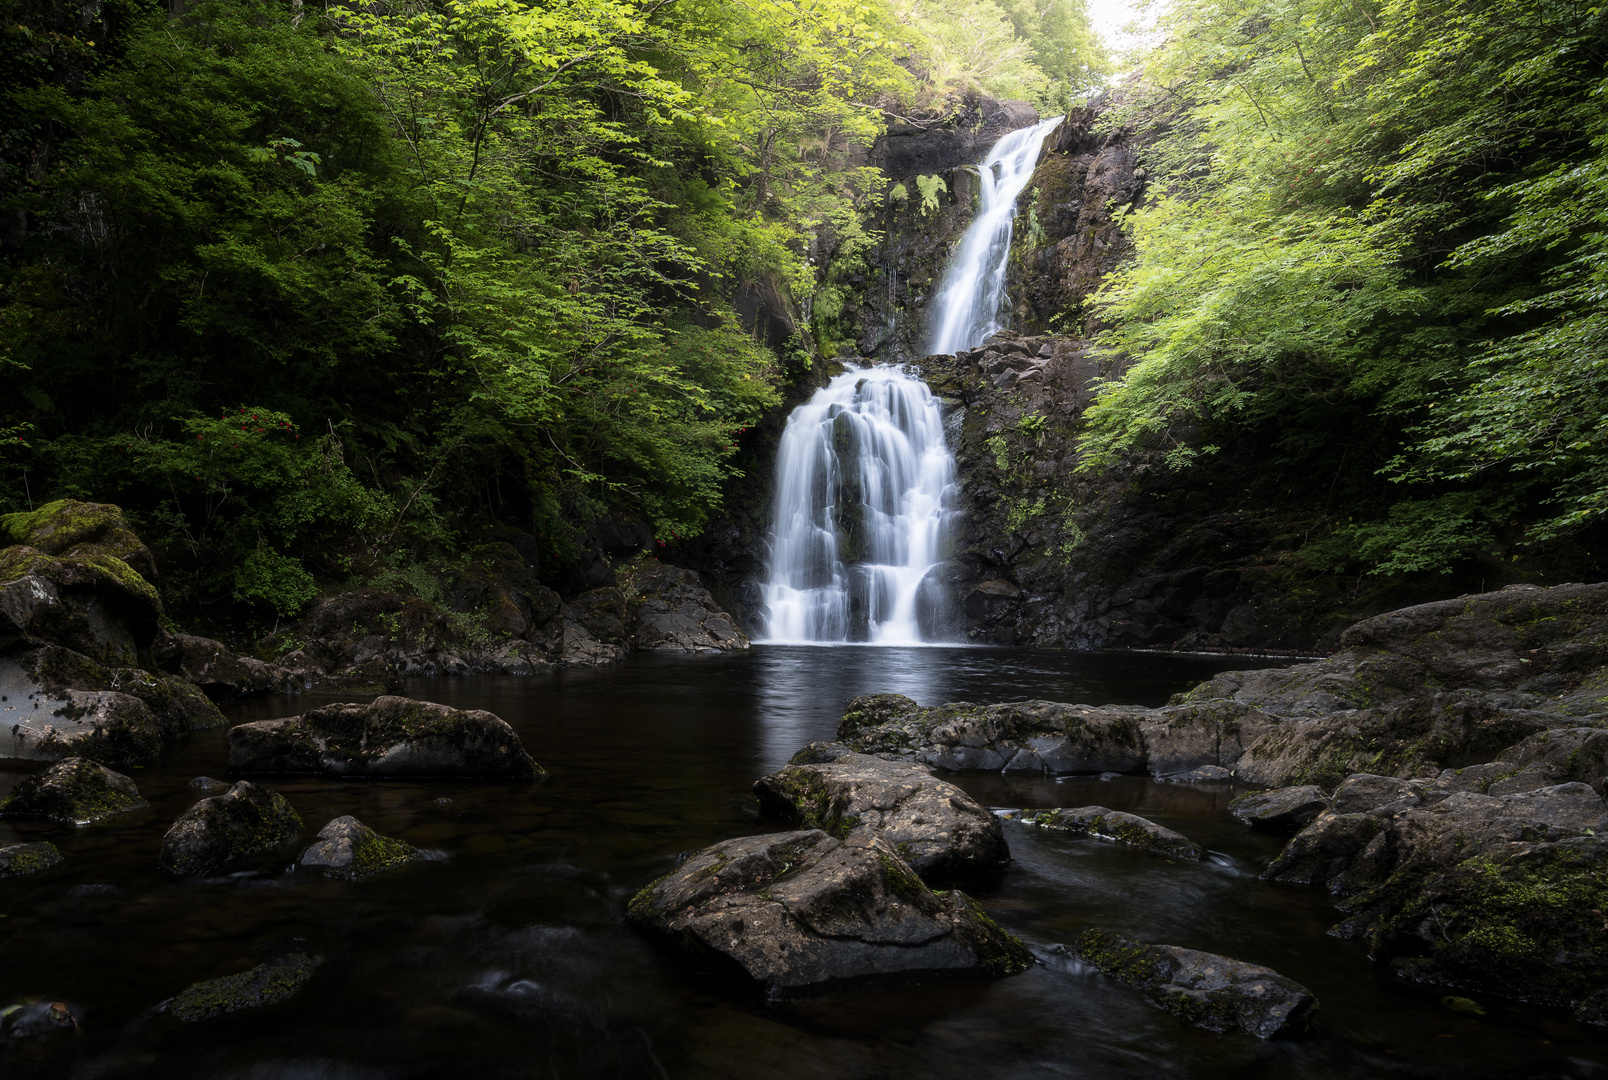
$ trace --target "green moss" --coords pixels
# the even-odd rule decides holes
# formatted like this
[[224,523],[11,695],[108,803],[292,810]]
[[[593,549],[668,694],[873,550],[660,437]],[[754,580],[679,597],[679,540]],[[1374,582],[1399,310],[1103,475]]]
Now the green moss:
[[850,801],[844,796],[833,797],[829,787],[819,773],[807,767],[788,767],[781,772],[775,781],[793,822],[805,828],[819,829],[840,840],[844,839],[859,823],[859,816],[846,813]]
[[963,925],[961,935],[974,950],[987,970],[997,976],[1009,976],[1025,971],[1035,963],[1032,953],[1020,939],[1004,930],[987,915],[975,900],[957,890],[949,894],[951,900],[964,905],[968,917]]
[[372,832],[354,852],[354,857],[349,876],[355,878],[365,877],[414,860],[417,856],[416,850],[405,842]]
[[195,984],[176,995],[168,1005],[168,1013],[183,1022],[194,1022],[245,1009],[269,1005],[290,999],[309,981],[321,962],[318,958],[298,952],[273,963],[260,965],[246,972]]
[[915,873],[905,863],[882,853],[879,857],[882,867],[885,887],[895,896],[910,904],[922,904],[931,896],[930,892]]
[[16,877],[45,870],[64,860],[54,845],[48,842],[36,842],[0,848],[0,878]]

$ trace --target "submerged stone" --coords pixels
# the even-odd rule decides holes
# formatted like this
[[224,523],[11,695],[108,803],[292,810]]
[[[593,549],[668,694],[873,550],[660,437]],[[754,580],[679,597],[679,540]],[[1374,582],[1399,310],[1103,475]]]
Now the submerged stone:
[[997,873],[1009,863],[1010,855],[999,819],[954,785],[934,777],[925,767],[909,763],[887,761],[858,754],[846,754],[827,764],[792,765],[756,782],[754,789],[763,809],[798,827],[819,828],[842,840],[855,828],[870,827],[881,833],[925,880],[946,879]]
[[1264,967],[1201,951],[1140,943],[1099,929],[1082,933],[1067,952],[1112,977],[1142,991],[1154,1004],[1198,1027],[1219,1032],[1239,1029],[1263,1039],[1304,1034],[1318,1003],[1307,988]]
[[335,704],[311,710],[301,716],[238,725],[229,731],[229,769],[236,773],[308,773],[350,776],[469,776],[529,779],[545,775],[508,724],[488,711],[458,709],[396,696],[382,696],[369,704]]
[[42,816],[63,824],[87,824],[97,820],[148,806],[132,778],[83,758],[68,758],[22,782],[9,798],[0,803],[0,816]]
[[21,876],[45,870],[64,860],[54,845],[48,842],[33,842],[4,847],[0,847],[0,879]]
[[1022,818],[1024,822],[1044,828],[1084,835],[1119,843],[1152,853],[1186,860],[1199,861],[1205,857],[1205,850],[1181,834],[1139,816],[1098,806],[1024,812]]
[[321,829],[314,843],[303,851],[298,860],[301,866],[322,871],[325,876],[356,880],[417,859],[419,851],[403,841],[383,836],[348,814],[332,820]]
[[283,796],[248,781],[239,781],[226,794],[204,798],[174,822],[163,838],[159,861],[161,868],[177,875],[202,874],[230,860],[267,851],[296,837],[303,822]]
[[843,841],[814,829],[729,840],[692,855],[678,870],[640,890],[627,907],[629,918],[696,962],[739,973],[773,996],[820,990],[843,983],[952,977],[999,977],[1024,971],[1033,961],[1025,945],[993,923],[972,900],[959,891],[935,892],[925,885],[887,839],[871,829],[859,829]]
[[322,958],[304,953],[293,953],[280,959],[259,965],[243,973],[200,982],[183,990],[168,1003],[166,1010],[170,1015],[183,1022],[195,1022],[242,1010],[275,1004],[289,999],[305,986],[322,962]]

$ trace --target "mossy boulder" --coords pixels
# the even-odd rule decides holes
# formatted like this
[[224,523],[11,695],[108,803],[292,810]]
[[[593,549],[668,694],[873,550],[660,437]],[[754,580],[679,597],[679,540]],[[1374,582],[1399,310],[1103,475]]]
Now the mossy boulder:
[[296,838],[302,828],[301,819],[283,796],[248,781],[240,781],[224,794],[203,799],[178,818],[163,837],[158,865],[170,873],[186,876],[206,873],[234,859],[265,853]]
[[394,696],[382,696],[369,704],[335,704],[311,710],[301,716],[239,725],[229,731],[229,769],[244,774],[303,773],[354,776],[465,776],[530,779],[545,775],[508,724],[488,711],[466,710]]
[[0,879],[22,876],[43,871],[63,861],[63,857],[51,842],[33,842],[0,847]]
[[927,882],[997,874],[1010,862],[1010,853],[998,818],[960,789],[932,775],[926,767],[904,762],[892,762],[857,754],[847,754],[828,764],[791,765],[754,783],[754,790],[762,809],[797,827],[818,828],[842,840],[856,829],[868,828],[880,833]]
[[157,579],[155,561],[148,549],[127,523],[120,508],[111,504],[85,503],[65,498],[31,511],[0,515],[0,544],[28,546],[48,555],[67,558],[105,557],[117,559],[149,582]]
[[1067,952],[1107,975],[1142,991],[1155,1005],[1197,1027],[1219,1032],[1240,1030],[1263,1039],[1305,1034],[1318,1003],[1308,989],[1268,968],[1209,953],[1175,947],[1144,944],[1100,929],[1083,932]]
[[676,871],[642,889],[628,905],[628,918],[699,966],[732,972],[773,996],[816,992],[844,984],[1006,976],[1026,970],[1034,961],[1024,944],[995,925],[963,892],[932,892],[887,839],[866,828],[841,841],[818,829],[735,839],[717,844],[689,857]]
[[304,953],[293,953],[279,959],[259,965],[245,972],[197,983],[182,991],[166,1004],[167,1014],[182,1022],[196,1022],[243,1010],[276,1004],[290,999],[309,982],[322,962],[320,957]]
[[67,758],[22,782],[7,799],[0,803],[0,817],[40,816],[64,824],[85,824],[148,806],[132,778],[84,758]]
[[1022,821],[1042,828],[1086,836],[1135,848],[1144,852],[1197,862],[1205,857],[1205,850],[1182,834],[1139,816],[1098,806],[1022,812]]
[[403,841],[382,836],[349,814],[332,820],[320,830],[314,843],[303,851],[298,860],[299,865],[322,872],[324,876],[356,880],[416,860],[419,856],[419,851]]

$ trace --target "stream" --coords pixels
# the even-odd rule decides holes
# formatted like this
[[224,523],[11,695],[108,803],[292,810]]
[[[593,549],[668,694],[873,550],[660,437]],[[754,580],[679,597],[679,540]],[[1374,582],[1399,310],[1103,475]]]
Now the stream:
[[[1280,845],[1228,816],[1231,786],[1162,784],[1145,779],[951,777],[987,805],[1015,807],[1102,805],[1144,814],[1210,847],[1211,860],[1194,865],[1006,823],[1015,865],[994,887],[975,891],[988,912],[1040,952],[1092,925],[1268,965],[1309,987],[1321,1002],[1317,1034],[1303,1042],[1270,1042],[1198,1031],[1155,1009],[1133,990],[1066,962],[1046,962],[1009,980],[866,991],[777,1005],[683,969],[628,928],[622,907],[638,887],[675,867],[677,853],[781,825],[758,820],[749,785],[809,741],[831,738],[846,701],[863,692],[900,691],[923,702],[1045,699],[1154,704],[1220,670],[1257,665],[1251,660],[971,648],[760,645],[745,653],[690,657],[634,654],[620,666],[528,677],[416,680],[408,693],[456,706],[490,709],[511,723],[552,777],[540,784],[438,780],[337,781],[311,777],[266,778],[304,817],[302,844],[328,819],[346,813],[438,856],[352,884],[289,870],[294,848],[211,879],[174,880],[155,866],[162,831],[194,801],[190,778],[224,770],[224,734],[200,733],[133,775],[152,807],[79,829],[12,820],[0,824],[0,844],[49,838],[67,861],[46,873],[0,883],[0,1005],[33,997],[70,1002],[83,1028],[42,1059],[0,1056],[6,1076],[354,1080],[439,1077],[635,1077],[875,1080],[996,1077],[1588,1077],[1608,1075],[1608,1043],[1556,1013],[1482,998],[1483,1016],[1442,1005],[1446,990],[1402,984],[1326,931],[1338,918],[1326,895],[1263,885],[1255,876]],[[237,972],[293,947],[328,958],[310,985],[290,1003],[185,1026],[158,1009],[188,984]],[[259,699],[225,706],[232,723],[298,713],[323,699],[310,695]],[[0,770],[0,796],[26,773]]]

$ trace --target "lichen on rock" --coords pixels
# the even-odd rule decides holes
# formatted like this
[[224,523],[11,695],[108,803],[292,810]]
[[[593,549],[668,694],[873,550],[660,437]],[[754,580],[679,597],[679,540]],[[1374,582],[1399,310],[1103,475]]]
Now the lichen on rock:
[[132,778],[82,758],[68,758],[23,781],[9,797],[0,803],[0,816],[41,816],[63,824],[86,824],[122,813],[144,808],[149,805],[140,795]]
[[321,957],[304,953],[292,953],[277,960],[258,965],[248,971],[194,984],[179,993],[166,1004],[166,1013],[184,1022],[196,1022],[246,1009],[267,1006],[289,1000],[309,982],[322,962]]
[[325,876],[355,880],[416,860],[419,856],[417,849],[402,841],[379,834],[350,815],[332,819],[318,833],[315,842],[300,854],[298,865],[321,871]]

